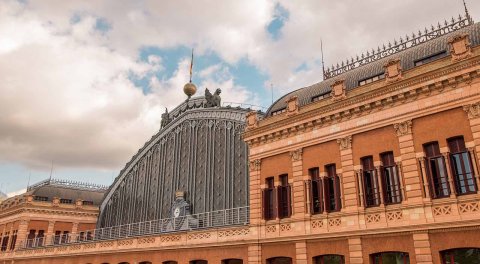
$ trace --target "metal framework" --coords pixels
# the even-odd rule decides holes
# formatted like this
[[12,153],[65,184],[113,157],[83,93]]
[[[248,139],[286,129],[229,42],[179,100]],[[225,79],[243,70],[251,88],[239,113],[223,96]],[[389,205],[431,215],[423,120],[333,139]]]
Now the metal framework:
[[376,61],[418,45],[428,41],[445,35],[460,29],[474,24],[473,20],[468,14],[465,16],[460,16],[456,19],[452,17],[451,21],[449,23],[446,19],[443,25],[438,23],[436,27],[432,25],[430,29],[425,28],[423,32],[419,30],[416,34],[414,33],[410,36],[406,35],[405,38],[401,37],[398,42],[395,38],[393,45],[390,41],[387,45],[380,46],[376,48],[361,54],[361,56],[357,55],[355,59],[353,57],[349,60],[343,61],[339,64],[324,69],[323,76],[324,80],[334,77],[349,71],[366,64]]
[[86,243],[135,237],[164,234],[183,231],[197,230],[201,229],[240,225],[249,225],[249,206],[241,207],[223,210],[202,213],[173,218],[167,218],[163,219],[129,224],[91,230],[83,231],[78,234],[72,234],[58,235],[50,238],[40,237],[42,238],[29,239],[20,242],[20,249],[36,248],[82,243]]

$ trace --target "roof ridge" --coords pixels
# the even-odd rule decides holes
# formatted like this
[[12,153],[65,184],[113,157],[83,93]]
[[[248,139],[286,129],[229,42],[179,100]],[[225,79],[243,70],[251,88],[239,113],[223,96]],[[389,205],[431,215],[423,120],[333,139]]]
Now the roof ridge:
[[352,58],[327,68],[323,72],[323,80],[326,80],[375,61],[385,58],[403,51],[410,48],[456,31],[474,24],[473,21],[469,15],[464,16],[460,15],[455,19],[453,16],[450,21],[444,20],[443,26],[439,21],[436,27],[432,25],[430,29],[425,28],[422,33],[420,29],[417,34],[413,32],[411,36],[405,35],[405,38],[400,37],[398,41],[394,38],[393,45],[391,41],[386,45],[382,43],[382,47],[378,46],[376,50],[374,49],[361,54],[360,56],[356,55],[355,59],[351,57]]

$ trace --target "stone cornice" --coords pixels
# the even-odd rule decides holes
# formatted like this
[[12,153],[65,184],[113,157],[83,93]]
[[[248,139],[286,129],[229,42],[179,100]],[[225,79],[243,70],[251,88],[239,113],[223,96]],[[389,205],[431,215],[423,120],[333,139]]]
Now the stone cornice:
[[[369,92],[345,99],[345,100],[308,111],[302,113],[302,111],[294,117],[278,120],[274,123],[262,126],[261,124],[256,128],[244,133],[244,137],[249,145],[256,145],[291,136],[295,134],[318,126],[321,127],[332,123],[341,121],[341,119],[367,114],[374,110],[392,106],[396,103],[400,103],[417,99],[421,95],[429,95],[435,91],[442,91],[448,87],[455,88],[460,83],[465,82],[469,82],[480,75],[480,56],[468,60],[457,63],[436,71],[410,78],[406,78],[400,82],[382,87]],[[446,79],[444,76],[453,73],[458,73]],[[436,80],[436,82],[427,82],[432,80]]]

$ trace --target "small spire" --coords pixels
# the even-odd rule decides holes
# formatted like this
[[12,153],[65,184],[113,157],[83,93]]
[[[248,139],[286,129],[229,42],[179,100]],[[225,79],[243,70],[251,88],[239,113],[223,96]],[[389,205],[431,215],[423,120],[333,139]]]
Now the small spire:
[[192,80],[193,64],[194,53],[194,49],[192,48],[191,58],[190,69],[190,77],[189,81],[191,84]]
[[323,78],[325,81],[325,72],[324,61],[323,46],[323,41],[321,38],[321,60],[322,66]]
[[466,17],[470,24],[473,24],[474,22],[469,13],[465,0],[463,0],[464,10],[465,8],[465,13]]

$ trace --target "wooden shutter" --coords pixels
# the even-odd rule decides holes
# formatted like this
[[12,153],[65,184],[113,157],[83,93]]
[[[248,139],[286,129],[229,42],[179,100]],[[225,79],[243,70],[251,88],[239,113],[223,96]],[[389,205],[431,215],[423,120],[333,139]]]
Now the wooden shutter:
[[340,196],[341,196],[340,189],[340,179],[338,175],[335,175],[334,178],[335,197],[336,206],[336,210],[340,210],[342,208]]
[[292,215],[292,211],[291,194],[291,186],[289,185],[285,186],[287,187],[283,187],[286,188],[286,192],[287,206],[287,217],[290,217]]
[[328,184],[329,179],[328,176],[326,177],[324,177],[321,181],[323,185],[323,194],[322,196],[323,200],[322,204],[324,205],[324,208],[322,208],[325,212],[329,212],[330,210],[330,197],[329,182]]

